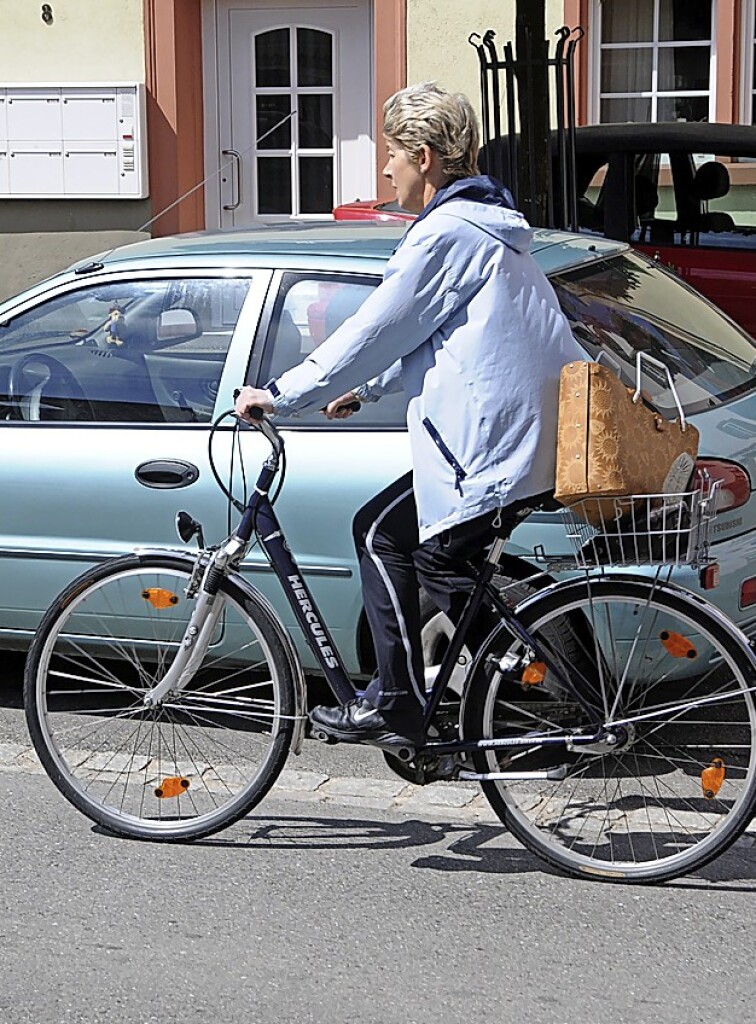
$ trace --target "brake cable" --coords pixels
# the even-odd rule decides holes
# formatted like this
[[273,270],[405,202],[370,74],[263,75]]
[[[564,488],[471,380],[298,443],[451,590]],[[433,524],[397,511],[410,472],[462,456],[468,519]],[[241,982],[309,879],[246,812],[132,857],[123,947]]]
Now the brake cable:
[[[249,429],[258,430],[255,426],[246,424],[237,417],[233,409],[224,410],[213,422],[208,440],[208,456],[210,468],[217,485],[230,504],[241,514],[245,511],[247,499],[247,492],[246,473],[242,456],[240,442],[241,429]],[[230,416],[234,417],[229,486],[224,483],[218,471],[213,453],[213,442],[216,432],[223,420]],[[233,474],[234,452],[238,448],[242,475],[244,500],[242,501],[235,497],[231,489]],[[284,448],[280,454],[279,477],[275,491],[270,499],[271,505],[275,505],[284,484],[286,472],[286,456]]]

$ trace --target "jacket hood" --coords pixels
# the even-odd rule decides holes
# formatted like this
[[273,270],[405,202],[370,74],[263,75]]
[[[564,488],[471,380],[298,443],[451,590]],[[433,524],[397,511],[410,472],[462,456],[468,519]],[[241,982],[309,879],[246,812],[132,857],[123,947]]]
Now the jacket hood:
[[528,251],[532,237],[532,231],[522,214],[515,209],[511,193],[497,180],[487,175],[479,175],[454,181],[438,191],[411,226],[410,230],[438,208],[444,205],[444,213],[458,217],[499,239],[503,244],[518,251]]

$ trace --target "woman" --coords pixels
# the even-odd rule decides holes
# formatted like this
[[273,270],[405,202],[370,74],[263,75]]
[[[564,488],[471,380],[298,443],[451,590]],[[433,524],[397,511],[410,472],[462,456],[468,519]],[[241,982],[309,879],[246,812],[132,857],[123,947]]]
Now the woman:
[[363,696],[341,708],[317,707],[310,714],[321,730],[340,741],[373,743],[383,747],[415,745],[423,741],[424,674],[421,649],[418,584],[422,585],[441,609],[457,620],[472,584],[476,564],[495,536],[508,534],[525,511],[544,503],[554,484],[559,373],[564,363],[583,358],[551,287],[529,253],[531,230],[502,185],[476,172],[479,138],[475,115],[468,100],[428,83],[400,90],[384,105],[384,130],[389,156],[383,173],[391,180],[401,206],[418,215],[387,265],[384,279],[359,310],[299,365],[261,389],[243,387],[236,403],[237,414],[246,419],[252,406],[283,416],[325,406],[328,417],[348,416],[350,403],[372,401],[403,387],[409,397],[408,420],[413,470],[375,497],[355,516],[354,529],[366,611],[376,647],[377,672]]

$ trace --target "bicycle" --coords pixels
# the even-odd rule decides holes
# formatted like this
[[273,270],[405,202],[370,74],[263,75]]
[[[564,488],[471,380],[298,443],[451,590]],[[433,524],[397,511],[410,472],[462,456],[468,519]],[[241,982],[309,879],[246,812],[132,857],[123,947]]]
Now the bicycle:
[[[388,751],[387,760],[402,776],[420,783],[442,779],[477,780],[502,823],[530,850],[569,875],[608,881],[660,882],[699,868],[725,850],[745,830],[756,808],[756,659],[745,636],[716,608],[668,579],[674,564],[710,565],[708,546],[717,488],[704,481],[680,495],[634,496],[565,511],[572,555],[534,554],[545,566],[533,571],[540,588],[512,608],[493,581],[504,541],[494,542],[429,693],[425,711],[428,738],[422,747]],[[270,491],[285,462],[284,440],[272,421],[262,415],[256,425],[271,446],[249,501],[236,503],[242,518],[222,545],[205,548],[200,525],[183,511],[176,519],[182,541],[198,537],[199,551],[143,550],[104,563],[83,574],[62,592],[44,616],[26,662],[24,693],[29,731],[42,764],[61,793],[86,816],[118,835],[149,840],[186,840],[208,836],[248,814],[270,790],[290,750],[300,752],[307,722],[304,675],[293,644],[273,608],[238,571],[245,552],[257,537],[337,700],[351,700],[356,691],[276,518]],[[471,623],[485,601],[498,623],[474,656],[458,703],[444,696]],[[633,565],[634,576],[616,569]]]

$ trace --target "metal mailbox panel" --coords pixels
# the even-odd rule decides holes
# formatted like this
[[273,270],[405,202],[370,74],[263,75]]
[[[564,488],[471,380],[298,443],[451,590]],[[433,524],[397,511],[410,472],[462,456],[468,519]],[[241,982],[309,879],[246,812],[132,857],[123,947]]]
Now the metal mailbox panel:
[[0,85],[0,198],[144,198],[147,194],[146,126],[144,88],[140,83],[74,83],[68,84],[26,83]]

